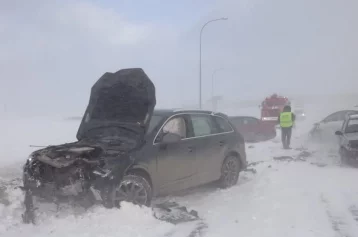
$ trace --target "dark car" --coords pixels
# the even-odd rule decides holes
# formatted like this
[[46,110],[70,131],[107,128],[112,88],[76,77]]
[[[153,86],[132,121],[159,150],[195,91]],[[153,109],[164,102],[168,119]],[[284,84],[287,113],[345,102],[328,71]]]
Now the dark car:
[[339,136],[339,153],[341,157],[342,163],[353,164],[353,163],[358,164],[358,113],[348,114],[343,124],[341,130],[336,131],[335,134]]
[[275,126],[271,123],[267,123],[263,122],[259,119],[251,116],[230,116],[230,121],[243,136],[246,142],[256,142],[265,141],[273,138],[276,137],[276,130]]
[[31,154],[24,167],[25,213],[22,217],[26,223],[34,220],[32,196],[36,196],[55,202],[71,200],[78,201],[81,205],[90,206],[94,203],[101,203],[106,207],[119,207],[120,201],[127,201],[142,205],[150,205],[153,196],[164,195],[214,181],[224,188],[235,185],[238,180],[239,172],[247,166],[244,140],[224,114],[205,111],[153,110],[156,102],[155,87],[142,69],[125,69],[117,72],[104,74],[92,88],[90,100],[77,134],[77,142],[44,148]]

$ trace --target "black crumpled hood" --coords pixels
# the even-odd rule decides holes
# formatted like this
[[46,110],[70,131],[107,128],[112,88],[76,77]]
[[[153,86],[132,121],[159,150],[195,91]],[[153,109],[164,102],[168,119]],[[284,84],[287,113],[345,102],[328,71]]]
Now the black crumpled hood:
[[111,140],[118,140],[118,138],[136,140],[142,139],[148,128],[153,111],[156,104],[155,86],[149,78],[141,68],[133,68],[129,69],[124,69],[120,70],[115,73],[105,73],[93,86],[91,90],[90,100],[77,133],[77,140],[88,139],[97,139],[106,141]]

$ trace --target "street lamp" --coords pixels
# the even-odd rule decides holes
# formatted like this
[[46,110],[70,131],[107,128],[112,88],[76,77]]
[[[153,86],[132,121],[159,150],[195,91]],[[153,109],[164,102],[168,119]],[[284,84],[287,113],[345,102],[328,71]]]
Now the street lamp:
[[216,21],[224,20],[228,20],[228,18],[217,18],[219,19],[214,19],[207,22],[202,26],[200,33],[200,52],[199,65],[200,63],[199,70],[199,107],[201,110],[202,106],[202,70],[201,59],[202,43],[201,45],[202,39],[202,34],[203,30],[208,24],[213,22]]
[[214,77],[216,73],[217,72],[223,70],[224,70],[224,68],[220,68],[215,70],[214,71],[212,74],[212,83],[211,98],[215,97],[214,96]]

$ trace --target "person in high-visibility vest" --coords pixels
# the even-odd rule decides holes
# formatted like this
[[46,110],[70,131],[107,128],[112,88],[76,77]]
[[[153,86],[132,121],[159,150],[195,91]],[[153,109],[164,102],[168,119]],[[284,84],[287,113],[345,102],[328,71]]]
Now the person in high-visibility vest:
[[294,124],[295,120],[295,114],[291,112],[291,106],[287,105],[286,105],[283,110],[280,114],[279,118],[279,122],[281,129],[281,136],[282,142],[284,149],[289,149],[290,145],[291,138],[292,132],[292,128]]

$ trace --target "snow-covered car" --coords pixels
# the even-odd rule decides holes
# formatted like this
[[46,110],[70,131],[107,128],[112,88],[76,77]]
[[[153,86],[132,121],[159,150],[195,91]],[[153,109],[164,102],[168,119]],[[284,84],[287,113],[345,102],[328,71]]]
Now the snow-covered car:
[[353,163],[358,164],[358,112],[354,114],[349,114],[343,123],[342,128],[339,130],[334,133],[339,137],[339,153],[343,164],[344,163],[350,164]]
[[274,124],[270,123],[263,122],[263,121],[257,118],[250,116],[230,116],[230,121],[243,136],[246,142],[259,142],[264,141],[275,138],[276,136],[276,129]]
[[345,109],[347,110],[343,110],[337,111],[329,115],[321,121],[317,123],[315,123],[313,128],[311,129],[310,134],[311,138],[312,138],[316,141],[327,143],[331,143],[336,144],[338,138],[334,136],[335,132],[341,128],[344,121],[347,115],[347,114],[357,112],[357,110],[351,109]]
[[123,200],[141,205],[150,205],[153,196],[164,195],[217,180],[219,185],[224,188],[235,185],[238,180],[239,172],[247,166],[244,140],[229,121],[225,114],[201,111],[153,110],[156,104],[155,87],[142,69],[124,69],[114,73],[105,73],[92,87],[89,103],[86,110],[77,133],[78,141],[61,145],[47,147],[33,152],[27,160],[23,170],[23,189],[25,193],[25,212],[22,219],[28,223],[34,221],[34,210],[33,197],[41,198],[54,203],[71,200],[85,207],[100,203],[109,208],[118,207]]

